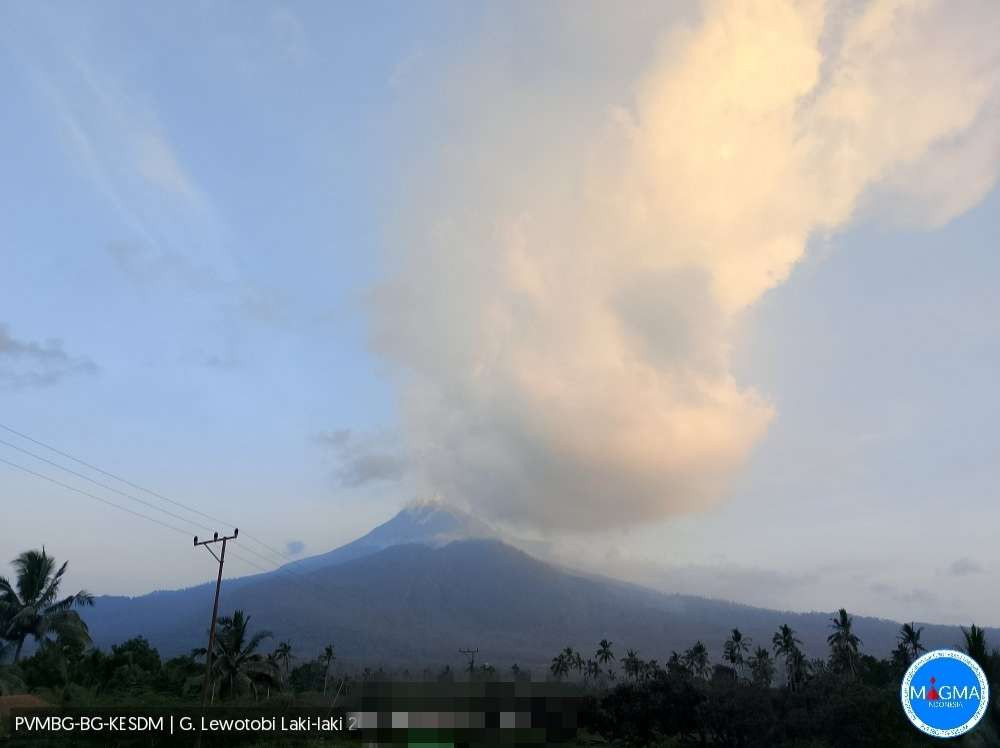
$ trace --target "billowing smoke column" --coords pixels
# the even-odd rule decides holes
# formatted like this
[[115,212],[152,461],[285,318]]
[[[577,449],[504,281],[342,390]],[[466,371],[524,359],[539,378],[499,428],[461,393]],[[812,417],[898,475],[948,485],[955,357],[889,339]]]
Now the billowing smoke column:
[[[428,180],[426,196],[414,195],[415,208],[400,221],[399,273],[376,293],[375,344],[398,373],[411,456],[431,491],[464,501],[490,518],[549,529],[584,530],[620,526],[702,508],[724,496],[728,480],[766,430],[773,411],[752,389],[733,380],[729,360],[733,324],[744,309],[786,279],[813,235],[838,230],[862,212],[936,226],[974,205],[994,185],[1000,156],[1000,3],[876,0],[861,6],[775,0],[706,3],[700,21],[666,36],[654,65],[616,102],[609,102],[604,126],[583,134],[569,125],[553,148],[519,148],[536,123],[516,110],[484,106],[484,124],[456,148],[463,154],[485,154],[457,170],[459,180]],[[488,102],[490,91],[470,93]]]

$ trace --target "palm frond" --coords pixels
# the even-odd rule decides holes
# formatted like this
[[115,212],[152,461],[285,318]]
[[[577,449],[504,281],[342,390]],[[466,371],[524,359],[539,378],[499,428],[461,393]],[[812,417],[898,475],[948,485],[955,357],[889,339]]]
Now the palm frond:
[[0,576],[0,593],[4,603],[19,605],[23,603],[18,594],[7,578]]
[[[40,594],[36,603],[40,608],[48,605],[57,597],[62,578],[68,567],[68,561],[65,561],[57,572],[48,579],[46,585],[44,580],[39,580],[43,589]],[[52,559],[52,565],[54,565],[54,559]]]

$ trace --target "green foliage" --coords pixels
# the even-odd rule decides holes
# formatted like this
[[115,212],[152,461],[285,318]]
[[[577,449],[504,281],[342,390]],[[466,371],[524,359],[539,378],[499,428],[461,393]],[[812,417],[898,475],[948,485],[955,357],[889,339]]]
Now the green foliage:
[[45,687],[52,688],[65,686],[69,680],[68,675],[69,666],[63,654],[57,646],[44,642],[33,655],[22,659],[18,664],[21,673],[28,688],[34,690]]
[[752,643],[749,637],[745,637],[739,629],[735,628],[731,631],[730,638],[724,643],[724,652],[723,656],[725,661],[731,664],[738,676],[742,676],[751,648]]
[[769,650],[763,647],[757,647],[748,660],[748,664],[750,671],[751,683],[758,688],[769,689],[773,681],[775,670],[775,666]]
[[852,632],[853,620],[844,608],[840,608],[837,616],[831,619],[831,627],[834,631],[826,638],[831,650],[830,659],[830,666],[836,671],[854,678],[857,674],[857,661],[862,641]]
[[66,642],[73,641],[79,644],[90,643],[87,627],[73,607],[93,605],[93,596],[82,590],[70,596],[59,597],[61,582],[68,566],[66,561],[57,570],[55,559],[47,554],[44,549],[24,551],[12,563],[16,574],[14,584],[4,577],[0,577],[0,636],[13,645],[13,657],[15,664],[19,661],[25,640],[30,637],[40,645],[55,638]]
[[634,680],[638,679],[641,672],[643,664],[636,651],[632,649],[628,649],[622,662],[626,677]]
[[162,664],[158,674],[153,680],[153,686],[156,691],[163,694],[179,697],[193,697],[197,694],[201,676],[204,672],[204,666],[196,661],[191,655],[182,655],[168,660]]
[[898,648],[899,654],[895,656],[900,664],[904,664],[906,668],[921,655],[926,649],[920,641],[921,634],[923,630],[912,622],[907,624],[902,625],[897,639],[899,643]]
[[690,649],[686,650],[681,659],[684,665],[692,676],[701,679],[706,679],[710,677],[712,671],[707,648],[703,642],[697,641]]
[[783,658],[785,662],[786,686],[793,691],[800,687],[805,675],[805,658],[798,646],[802,643],[796,638],[794,630],[784,623],[772,637],[772,645],[776,658]]
[[26,688],[26,684],[22,678],[20,669],[14,666],[0,665],[0,697],[23,692]]
[[[236,610],[232,616],[219,617],[211,666],[211,682],[213,701],[216,693],[222,698],[232,698],[247,694],[257,697],[262,689],[277,688],[279,684],[277,666],[264,655],[257,651],[261,643],[273,635],[270,631],[263,630],[251,635],[249,631],[250,616],[242,610]],[[206,655],[206,650],[196,650],[195,655]]]
[[274,649],[269,658],[280,670],[280,676],[283,684],[287,684],[289,676],[290,661],[295,658],[292,654],[292,647],[290,643],[286,641],[281,641]]
[[550,671],[553,677],[559,682],[568,675],[571,663],[571,659],[567,658],[565,652],[562,652],[553,658],[550,664]]
[[898,704],[898,683],[870,684],[869,680],[880,678],[865,673],[869,660],[864,658],[858,661],[858,680],[849,684],[827,668],[804,679],[797,690],[761,688],[741,684],[732,678],[713,678],[707,681],[661,671],[655,679],[623,683],[602,697],[591,700],[581,717],[582,726],[612,743],[630,746],[663,745],[714,745],[753,748],[800,748],[807,746],[834,748],[872,746],[901,748],[934,744],[911,727]]
[[682,737],[695,734],[699,726],[697,708],[705,699],[705,687],[687,678],[668,676],[662,669],[655,678],[638,681],[633,680],[622,683],[604,697],[591,705],[591,711],[582,715],[583,726],[611,740],[617,740],[629,745],[651,745],[656,738],[678,735]]
[[290,687],[294,690],[299,692],[323,690],[327,669],[326,664],[318,659],[314,659],[303,663],[293,668],[290,673],[289,680]]
[[[736,628],[723,643],[723,663],[712,663],[707,645],[699,640],[682,653],[672,652],[663,666],[629,648],[621,660],[626,679],[616,683],[615,657],[610,640],[602,639],[590,660],[570,646],[551,659],[550,674],[558,680],[572,678],[592,688],[580,722],[593,739],[626,746],[706,745],[781,748],[872,746],[904,748],[931,744],[907,722],[898,703],[899,680],[906,667],[925,650],[920,640],[922,629],[911,623],[902,625],[891,658],[879,659],[864,653],[846,609],[831,618],[830,658],[808,660],[793,629],[783,624],[771,639],[772,649],[756,646]],[[0,578],[0,695],[32,689],[51,703],[195,703],[205,667],[195,658],[205,650],[163,661],[158,651],[142,636],[114,645],[108,653],[91,647],[88,634],[74,607],[93,603],[87,592],[60,598],[58,592],[67,564],[60,567],[42,550],[23,553],[14,563],[17,573],[14,584]],[[221,699],[276,698],[328,705],[331,692],[359,680],[385,680],[390,676],[381,669],[365,668],[359,676],[331,675],[336,656],[332,643],[315,657],[292,666],[292,643],[280,641],[269,654],[260,650],[270,631],[251,632],[249,615],[240,609],[219,619],[211,675],[213,697]],[[964,650],[981,664],[992,684],[1000,673],[1000,652],[989,649],[984,630],[975,625],[963,630]],[[971,746],[999,744],[1000,715],[994,706],[989,720],[960,744]],[[450,683],[456,675],[449,665],[440,670],[425,668],[424,679]],[[502,675],[494,666],[481,663],[469,678],[488,682]],[[785,667],[785,688],[772,688],[778,660]],[[508,671],[514,680],[530,679],[530,672],[515,665]],[[19,656],[27,638],[38,643],[29,657]]]
[[973,623],[967,631],[963,626],[962,631],[964,639],[964,651],[981,666],[990,682],[994,682],[998,673],[995,667],[995,663],[1000,657],[997,650],[989,651],[984,630]]
[[595,653],[595,659],[602,666],[607,667],[609,663],[615,660],[615,658],[612,647],[613,643],[606,639],[602,639],[599,643],[598,648]]

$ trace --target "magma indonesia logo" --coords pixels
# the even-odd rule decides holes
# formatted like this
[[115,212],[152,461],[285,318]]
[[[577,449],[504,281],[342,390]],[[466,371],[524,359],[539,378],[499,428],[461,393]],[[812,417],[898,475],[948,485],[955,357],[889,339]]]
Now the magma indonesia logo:
[[989,688],[984,672],[976,662],[964,653],[952,650],[936,650],[923,655],[910,666],[902,680],[901,695],[902,705],[911,723],[924,733],[937,737],[954,737],[964,734],[977,725],[986,712],[989,702]]

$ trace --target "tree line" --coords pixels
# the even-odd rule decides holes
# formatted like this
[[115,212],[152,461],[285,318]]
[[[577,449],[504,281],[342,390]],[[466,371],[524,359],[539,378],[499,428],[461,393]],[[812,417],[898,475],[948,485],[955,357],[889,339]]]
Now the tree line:
[[[622,676],[633,681],[649,680],[661,673],[690,676],[697,679],[728,678],[736,682],[766,688],[772,687],[780,664],[784,686],[795,692],[812,675],[828,672],[852,679],[857,678],[862,658],[862,640],[853,632],[853,618],[842,607],[830,621],[831,632],[827,639],[829,654],[827,658],[807,658],[793,629],[786,624],[781,625],[771,638],[770,647],[754,645],[751,639],[735,627],[723,645],[722,663],[712,664],[707,646],[700,640],[682,653],[672,652],[662,665],[655,659],[643,660],[635,649],[627,649],[620,662]],[[591,657],[584,659],[583,654],[569,645],[552,658],[549,670],[555,680],[566,680],[574,674],[584,683],[614,683],[619,676],[611,641],[602,639]],[[886,668],[903,673],[926,649],[921,640],[922,628],[911,622],[902,625],[897,636],[897,645],[886,662]],[[1000,672],[1000,651],[988,649],[983,628],[973,625],[968,629],[962,628],[965,650],[992,671]]]
[[[793,628],[782,624],[767,643],[756,643],[735,627],[722,645],[722,661],[712,662],[708,646],[700,640],[682,652],[673,651],[661,662],[628,647],[619,658],[612,641],[602,638],[589,656],[569,645],[552,657],[546,677],[571,684],[587,695],[581,723],[594,738],[621,745],[846,746],[860,745],[903,746],[928,744],[906,721],[897,698],[902,673],[927,649],[921,641],[922,628],[913,623],[902,624],[891,656],[880,659],[864,652],[850,615],[843,607],[830,619],[827,656],[808,658]],[[93,596],[84,590],[64,596],[60,591],[67,568],[42,550],[25,551],[14,560],[14,580],[0,577],[0,695],[31,691],[61,702],[194,703],[204,680],[204,648],[166,659],[142,636],[112,646],[107,652],[95,647],[78,609],[95,604]],[[332,642],[316,655],[300,659],[290,641],[275,641],[271,631],[253,629],[249,613],[239,610],[219,618],[210,678],[212,703],[234,703],[282,698],[328,703],[355,680],[532,680],[532,672],[515,664],[502,672],[493,665],[469,663],[463,674],[445,667],[390,673],[380,669],[335,669],[337,654]],[[955,643],[981,665],[992,685],[1000,676],[1000,651],[990,648],[982,627],[961,628],[963,642]],[[999,717],[996,706],[966,745],[1000,745]],[[30,655],[24,655],[27,642],[34,646]]]

